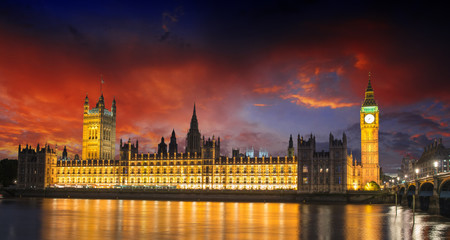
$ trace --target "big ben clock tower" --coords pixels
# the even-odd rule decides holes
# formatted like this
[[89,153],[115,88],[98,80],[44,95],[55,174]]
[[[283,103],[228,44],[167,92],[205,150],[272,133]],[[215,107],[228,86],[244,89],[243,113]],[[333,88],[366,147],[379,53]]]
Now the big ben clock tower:
[[379,120],[379,111],[378,107],[374,98],[374,93],[373,89],[371,85],[371,75],[369,72],[369,80],[367,88],[365,92],[365,98],[361,108],[360,115],[361,139],[361,183],[364,187],[368,182],[374,181],[380,185],[379,157],[378,144]]

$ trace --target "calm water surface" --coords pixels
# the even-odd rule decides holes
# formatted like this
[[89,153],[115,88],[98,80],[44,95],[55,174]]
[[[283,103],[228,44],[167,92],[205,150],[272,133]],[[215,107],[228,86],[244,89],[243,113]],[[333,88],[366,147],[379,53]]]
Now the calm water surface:
[[399,207],[396,215],[395,206],[381,205],[331,205],[272,203],[189,202],[173,201],[113,200],[57,199],[9,199],[0,201],[0,239],[161,239],[314,239],[450,239],[450,219],[416,212],[415,223],[413,228],[411,210]]

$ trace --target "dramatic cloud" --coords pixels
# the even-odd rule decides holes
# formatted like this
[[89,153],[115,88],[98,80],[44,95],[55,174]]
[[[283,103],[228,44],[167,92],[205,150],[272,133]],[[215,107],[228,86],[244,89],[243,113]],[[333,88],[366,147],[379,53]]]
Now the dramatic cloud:
[[342,4],[321,2],[301,3],[290,1],[262,1],[257,4],[225,2],[190,5],[179,2],[134,4],[111,1],[107,6],[97,1],[67,3],[51,2],[44,4],[21,1],[3,1],[0,5],[0,91],[0,157],[16,158],[18,144],[48,143],[68,146],[71,154],[81,153],[82,113],[84,98],[88,92],[91,108],[96,103],[100,94],[100,74],[104,76],[103,94],[109,109],[114,96],[117,102],[117,139],[138,138],[142,152],[154,152],[161,136],[168,137],[174,128],[182,150],[195,101],[201,133],[207,137],[221,136],[222,154],[230,154],[231,148],[264,147],[273,155],[286,154],[288,134],[315,133],[319,142],[325,142],[330,131],[338,136],[345,130],[348,134],[350,146],[357,157],[359,149],[359,111],[370,70],[376,99],[381,109],[380,142],[381,165],[393,172],[398,167],[403,153],[419,156],[424,144],[437,137],[443,137],[445,145],[450,145],[449,83],[450,73],[447,66],[449,34],[446,8],[418,3],[393,3],[389,4],[361,2],[346,6]]

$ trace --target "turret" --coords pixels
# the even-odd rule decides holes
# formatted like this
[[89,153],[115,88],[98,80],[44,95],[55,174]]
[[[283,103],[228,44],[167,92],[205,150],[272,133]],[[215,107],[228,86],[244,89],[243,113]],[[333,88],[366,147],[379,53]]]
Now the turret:
[[172,155],[177,153],[177,144],[176,137],[174,129],[173,129],[169,145],[169,154]]
[[197,131],[198,127],[198,122],[196,114],[196,107],[194,102],[193,114],[191,119],[190,128],[192,129],[196,129]]
[[202,144],[201,135],[198,128],[198,122],[196,114],[196,107],[194,103],[194,105],[193,114],[191,119],[190,128],[187,135],[186,142],[186,153],[189,153],[194,154],[195,152],[199,153],[201,152]]
[[113,116],[116,116],[116,101],[114,96],[113,100],[111,110],[113,114]]
[[97,101],[96,108],[98,108],[100,112],[101,111],[105,108],[105,107],[103,94],[103,92],[99,98],[98,103]]
[[345,132],[343,134],[343,141],[344,147],[347,147],[347,138]]
[[69,159],[68,158],[68,155],[67,150],[65,145],[64,147],[62,155],[62,159],[65,160]]
[[162,143],[158,144],[158,154],[162,154],[166,155],[167,153],[167,145],[164,141],[164,137],[161,138],[161,142]]
[[87,93],[86,95],[84,105],[84,114],[88,114],[89,110],[89,101]]
[[292,133],[290,136],[288,148],[288,157],[293,157],[294,155],[294,148],[293,144]]

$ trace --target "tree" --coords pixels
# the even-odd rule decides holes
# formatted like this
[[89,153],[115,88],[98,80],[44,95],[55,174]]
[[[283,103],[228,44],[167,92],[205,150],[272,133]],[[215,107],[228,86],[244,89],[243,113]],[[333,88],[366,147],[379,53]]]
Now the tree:
[[380,190],[380,186],[374,181],[370,181],[372,182],[367,183],[364,188],[364,190],[369,191],[378,191]]
[[4,159],[0,161],[0,184],[6,187],[12,184],[14,184],[14,182],[17,178],[18,162],[19,161],[15,160]]

